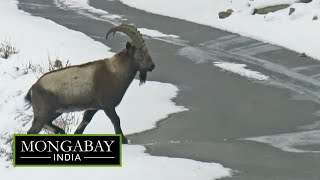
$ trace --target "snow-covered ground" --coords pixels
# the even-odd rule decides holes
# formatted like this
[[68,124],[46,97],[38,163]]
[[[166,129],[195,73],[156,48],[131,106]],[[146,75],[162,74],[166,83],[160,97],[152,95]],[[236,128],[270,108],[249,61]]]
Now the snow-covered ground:
[[[320,38],[319,30],[320,32],[320,0],[314,0],[309,3],[295,3],[285,9],[265,15],[252,15],[253,9],[273,5],[297,2],[298,0],[226,0],[188,0],[187,3],[183,0],[177,0],[173,1],[169,0],[120,0],[124,3],[130,6],[150,12],[181,19],[218,28],[239,34],[276,45],[282,46],[297,52],[304,53],[313,58],[320,59],[320,52],[317,47],[320,47],[320,41],[316,40]],[[219,19],[218,13],[232,8],[234,12],[230,17],[223,19]],[[295,8],[295,12],[289,16],[289,8],[291,7]],[[312,20],[313,16],[318,16],[319,20]]]
[[[17,0],[0,1],[0,19],[1,23],[0,34],[0,40],[7,40],[19,50],[18,54],[13,55],[8,59],[0,59],[0,114],[1,118],[0,125],[0,149],[10,151],[10,146],[5,142],[7,137],[14,132],[24,132],[30,128],[31,122],[32,109],[24,111],[24,97],[27,91],[40,75],[39,71],[33,72],[28,66],[29,62],[36,67],[42,67],[45,71],[48,67],[48,59],[52,60],[59,59],[65,62],[69,61],[73,65],[111,56],[114,54],[106,46],[93,40],[82,33],[70,30],[51,21],[30,15],[17,9]],[[20,179],[86,179],[94,177],[96,179],[140,179],[194,179],[215,179],[231,175],[231,170],[216,163],[206,163],[185,159],[151,156],[145,153],[145,147],[137,145],[123,145],[123,167],[113,168],[43,168],[24,168],[13,168],[4,153],[0,157],[0,179]],[[156,121],[164,118],[170,114],[186,110],[186,108],[176,105],[170,100],[177,95],[177,87],[171,84],[148,81],[144,86],[138,86],[138,81],[134,81],[130,87],[121,104],[117,109],[120,117],[125,134],[140,132],[155,127]],[[98,113],[84,133],[114,133],[111,123],[103,113]],[[81,116],[81,112],[76,115]]]

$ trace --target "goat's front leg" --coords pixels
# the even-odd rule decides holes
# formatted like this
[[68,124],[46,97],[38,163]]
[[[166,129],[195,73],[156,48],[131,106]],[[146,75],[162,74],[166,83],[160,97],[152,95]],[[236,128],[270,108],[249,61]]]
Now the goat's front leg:
[[111,120],[114,127],[115,133],[117,134],[121,134],[122,136],[122,142],[123,144],[127,144],[128,142],[127,138],[124,136],[122,131],[120,123],[120,119],[115,110],[116,109],[105,109],[104,111],[106,114],[110,119]]
[[98,110],[86,110],[84,113],[83,119],[81,123],[79,125],[74,134],[83,134],[83,133],[85,129],[92,119],[95,114]]

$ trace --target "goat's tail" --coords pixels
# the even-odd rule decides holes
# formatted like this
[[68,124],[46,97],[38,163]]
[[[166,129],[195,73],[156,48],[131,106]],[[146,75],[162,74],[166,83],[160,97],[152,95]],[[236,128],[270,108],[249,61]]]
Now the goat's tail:
[[25,109],[29,109],[31,106],[32,92],[32,88],[30,88],[27,94],[24,99],[25,99],[26,103],[27,103],[25,107]]

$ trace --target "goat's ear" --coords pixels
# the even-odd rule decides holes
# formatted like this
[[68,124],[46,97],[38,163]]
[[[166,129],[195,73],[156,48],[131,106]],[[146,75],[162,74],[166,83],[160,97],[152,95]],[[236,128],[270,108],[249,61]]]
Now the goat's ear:
[[130,56],[133,55],[135,47],[134,46],[131,42],[127,42],[126,44],[126,48],[128,53]]

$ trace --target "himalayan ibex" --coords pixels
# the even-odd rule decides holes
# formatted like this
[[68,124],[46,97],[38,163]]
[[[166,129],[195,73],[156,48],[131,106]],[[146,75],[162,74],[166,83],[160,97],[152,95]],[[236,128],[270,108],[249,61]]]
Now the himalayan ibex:
[[109,117],[113,124],[114,128],[116,134],[122,134],[123,143],[127,143],[128,141],[123,134],[120,124],[120,119],[115,110],[121,101],[127,89],[133,80],[139,70],[140,85],[146,82],[147,71],[152,71],[155,67],[141,34],[134,26],[124,24],[114,27],[109,30],[106,35],[106,40],[111,32],[114,34],[118,31],[124,33],[130,37],[132,42],[126,42],[126,48],[114,55],[113,57],[95,61],[84,64],[72,66],[46,73],[31,87],[25,98],[33,107],[34,118],[31,127],[27,133],[30,134],[37,134],[45,127],[55,133],[65,133],[64,130],[52,124],[52,121],[65,112],[81,111],[85,110],[82,121],[74,134],[82,134],[94,115],[99,110],[104,110],[105,114]]

